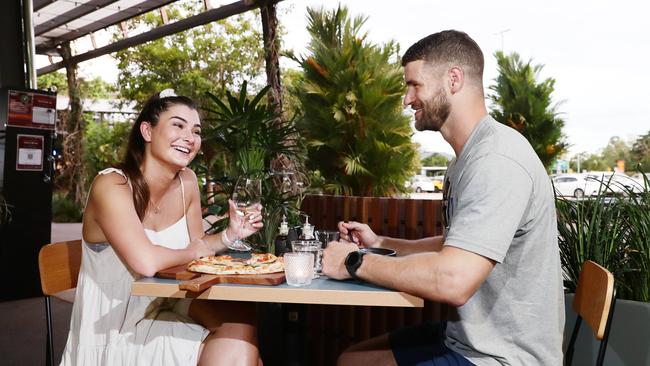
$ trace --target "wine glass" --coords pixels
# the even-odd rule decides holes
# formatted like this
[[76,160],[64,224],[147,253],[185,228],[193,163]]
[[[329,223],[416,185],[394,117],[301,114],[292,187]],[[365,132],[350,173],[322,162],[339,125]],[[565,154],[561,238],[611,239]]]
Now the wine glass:
[[233,192],[232,199],[236,207],[236,214],[241,217],[241,222],[235,239],[230,245],[226,245],[229,249],[237,251],[250,251],[252,246],[241,238],[241,232],[245,223],[246,217],[245,217],[253,207],[254,205],[259,204],[261,200],[262,182],[260,178],[251,176],[244,175],[239,178],[234,188]]

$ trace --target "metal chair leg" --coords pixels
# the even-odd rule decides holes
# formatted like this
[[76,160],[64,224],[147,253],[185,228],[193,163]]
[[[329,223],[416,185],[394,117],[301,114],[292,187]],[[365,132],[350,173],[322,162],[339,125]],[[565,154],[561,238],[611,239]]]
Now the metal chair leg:
[[46,320],[47,333],[46,336],[46,366],[52,366],[54,361],[53,358],[53,343],[52,326],[51,307],[50,296],[45,296]]

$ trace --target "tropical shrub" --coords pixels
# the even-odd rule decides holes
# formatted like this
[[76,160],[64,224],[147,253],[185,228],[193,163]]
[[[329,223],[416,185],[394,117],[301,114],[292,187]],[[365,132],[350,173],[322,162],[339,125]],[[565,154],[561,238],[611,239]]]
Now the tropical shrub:
[[302,111],[297,118],[297,125],[307,145],[308,153],[307,167],[311,170],[318,171],[325,181],[323,188],[327,193],[369,196],[387,196],[404,192],[406,180],[413,175],[417,161],[415,145],[411,141],[410,117],[402,113],[402,100],[404,89],[403,74],[399,61],[397,45],[392,41],[382,46],[372,45],[360,31],[365,21],[362,17],[350,18],[344,6],[332,11],[308,9],[310,42],[308,47],[309,53],[306,57],[294,58],[302,66],[303,76],[291,90],[300,103]]
[[256,250],[274,252],[273,246],[278,227],[283,215],[294,221],[297,220],[303,191],[307,183],[303,180],[302,164],[304,160],[304,148],[300,141],[293,121],[283,121],[277,113],[275,106],[262,103],[270,88],[267,86],[251,98],[247,93],[247,83],[244,83],[236,96],[227,90],[224,102],[214,94],[208,93],[209,103],[203,106],[205,113],[202,130],[203,134],[202,155],[197,164],[196,170],[210,188],[204,190],[204,205],[208,213],[223,217],[213,224],[212,230],[221,230],[227,226],[227,200],[231,197],[234,184],[241,175],[259,175],[263,180],[264,229],[249,239],[255,246]]
[[[586,260],[592,260],[602,265],[614,274],[617,284],[617,294],[619,298],[646,302],[650,302],[650,183],[646,177],[642,189],[627,187],[617,182],[604,182],[604,189],[595,197],[577,200],[556,196],[556,206],[558,218],[559,245],[565,280],[565,286],[570,292],[575,290],[582,263]],[[624,194],[614,194],[614,185],[618,185]]]
[[538,82],[537,78],[543,67],[542,65],[531,65],[531,61],[523,62],[518,54],[505,55],[498,50],[495,54],[498,65],[499,74],[495,81],[489,88],[492,93],[488,96],[493,105],[490,113],[496,120],[513,128],[520,132],[531,144],[539,158],[547,169],[566,149],[568,145],[562,130],[564,123],[557,110],[557,105],[553,104],[551,96],[554,90],[555,79],[549,78]]

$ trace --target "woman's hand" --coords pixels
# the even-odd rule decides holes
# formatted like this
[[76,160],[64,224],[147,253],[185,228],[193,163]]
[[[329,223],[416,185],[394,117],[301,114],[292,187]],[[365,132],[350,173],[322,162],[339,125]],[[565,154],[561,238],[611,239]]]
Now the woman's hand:
[[361,247],[377,247],[380,245],[379,238],[368,225],[353,221],[347,222],[341,221],[338,225],[339,232],[342,240],[354,243]]
[[212,255],[216,252],[211,249],[208,245],[204,240],[200,238],[196,238],[189,243],[187,249],[193,251],[195,254],[195,258],[205,257],[206,256]]
[[236,238],[243,239],[255,233],[263,227],[262,205],[258,203],[247,208],[244,215],[237,211],[236,206],[232,200],[229,200],[229,215],[230,219],[226,234],[229,238],[234,239]]

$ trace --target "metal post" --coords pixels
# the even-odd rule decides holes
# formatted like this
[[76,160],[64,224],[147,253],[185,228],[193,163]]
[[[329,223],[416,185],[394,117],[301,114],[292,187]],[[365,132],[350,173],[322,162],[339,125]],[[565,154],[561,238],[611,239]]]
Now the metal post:
[[25,51],[26,55],[26,84],[29,88],[36,89],[37,87],[37,77],[35,65],[35,42],[33,20],[33,6],[31,0],[23,0],[23,10],[24,28],[26,47]]

